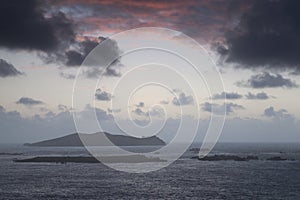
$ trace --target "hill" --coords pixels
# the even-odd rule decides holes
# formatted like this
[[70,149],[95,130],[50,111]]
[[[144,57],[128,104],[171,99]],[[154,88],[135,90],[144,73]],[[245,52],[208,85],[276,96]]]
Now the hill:
[[105,133],[99,132],[101,133],[87,134],[76,133],[61,137],[53,139],[38,142],[29,144],[29,142],[23,145],[30,146],[52,147],[75,146],[83,146],[83,145],[82,141],[89,146],[111,146],[111,143],[106,140],[105,135],[114,145],[119,146],[158,146],[165,145],[165,142],[156,136],[149,137],[145,138],[138,138],[130,136],[120,135],[115,135],[107,133],[103,132]]

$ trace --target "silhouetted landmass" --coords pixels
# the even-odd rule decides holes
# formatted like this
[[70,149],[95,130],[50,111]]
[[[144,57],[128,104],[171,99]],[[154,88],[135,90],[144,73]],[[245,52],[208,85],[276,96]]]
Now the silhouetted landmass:
[[235,161],[245,161],[254,160],[258,160],[258,157],[256,156],[252,156],[242,157],[234,155],[214,155],[212,156],[206,156],[202,158],[197,157],[193,157],[193,159],[197,159],[203,161],[227,161],[225,160],[230,161],[228,160]]
[[[215,155],[211,156],[207,156],[200,158],[197,156],[192,157],[192,159],[197,159],[201,161],[247,161],[254,160],[258,160],[260,159],[256,156],[254,156],[250,155],[245,157],[241,157],[236,155]],[[278,156],[274,156],[276,157],[266,158],[268,159],[263,159],[261,160],[276,161],[285,161],[289,160],[291,161],[295,161],[295,159],[290,159],[282,158]]]
[[101,157],[99,160],[94,157],[71,157],[67,156],[61,157],[52,157],[54,156],[46,157],[38,157],[23,159],[14,160],[14,162],[31,163],[82,163],[98,163],[101,161],[108,163],[134,163],[155,162],[163,162],[165,161],[161,159],[156,157],[152,157],[150,158],[143,155],[129,155],[127,156],[111,156]]
[[[200,148],[192,148],[188,150],[195,153],[201,152],[200,151]],[[202,148],[204,149],[201,149],[202,152],[208,152],[211,150],[207,148]]]
[[269,158],[266,160],[275,161],[286,161],[287,159],[279,157],[280,156],[277,156]]
[[202,158],[199,158],[199,160],[206,161],[213,161],[226,160],[241,161],[258,160],[258,157],[254,156],[241,157],[233,155],[216,155],[212,156],[206,156]]
[[[130,136],[120,135],[114,135],[107,133],[82,134],[74,133],[76,134],[71,134],[66,136],[53,139],[30,144],[27,143],[23,145],[30,146],[51,147],[74,146],[84,146],[83,141],[86,146],[110,146],[114,145],[119,146],[158,146],[165,145],[165,142],[159,138],[155,136],[144,138],[138,138]],[[109,140],[106,139],[108,138]]]

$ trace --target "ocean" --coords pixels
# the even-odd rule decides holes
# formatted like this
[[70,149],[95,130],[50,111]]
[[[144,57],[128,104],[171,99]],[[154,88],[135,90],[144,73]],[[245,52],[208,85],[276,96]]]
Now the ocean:
[[[50,200],[71,199],[75,200],[80,199],[193,199],[268,199],[272,200],[281,199],[288,199],[295,200],[300,199],[300,144],[234,144],[224,143],[217,145],[210,154],[224,154],[244,156],[249,155],[259,156],[259,160],[243,161],[201,161],[190,158],[198,154],[193,151],[188,151],[178,160],[167,167],[157,171],[141,174],[127,173],[114,170],[102,164],[82,163],[68,163],[64,164],[48,163],[18,163],[12,161],[15,159],[27,158],[37,156],[85,156],[89,153],[83,148],[77,147],[57,148],[25,147],[21,145],[0,145],[0,199],[29,199],[45,199]],[[271,161],[266,159],[275,156],[290,159],[285,161]],[[191,148],[200,147],[195,143]],[[138,147],[128,147],[134,151]],[[144,164],[151,166],[152,162]]]

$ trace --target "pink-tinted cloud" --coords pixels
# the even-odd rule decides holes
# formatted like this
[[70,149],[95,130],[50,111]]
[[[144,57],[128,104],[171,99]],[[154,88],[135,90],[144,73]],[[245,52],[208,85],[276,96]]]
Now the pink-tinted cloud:
[[62,9],[65,13],[73,18],[77,22],[79,31],[83,34],[95,35],[100,34],[108,35],[134,28],[149,26],[163,27],[177,30],[182,32],[199,40],[211,41],[223,36],[223,32],[234,24],[234,17],[235,13],[240,13],[247,9],[250,3],[242,3],[236,0],[224,1],[224,0],[184,1],[177,0],[173,1],[132,1],[106,0],[102,1],[90,0],[64,0],[55,2],[54,7],[58,9]]

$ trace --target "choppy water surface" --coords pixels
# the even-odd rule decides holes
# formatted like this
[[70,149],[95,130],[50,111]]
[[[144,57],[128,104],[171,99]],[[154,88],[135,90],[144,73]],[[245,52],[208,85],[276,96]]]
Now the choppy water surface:
[[[144,174],[133,174],[116,171],[101,164],[84,164],[70,163],[66,164],[30,163],[15,163],[11,160],[40,155],[89,155],[83,148],[35,148],[10,145],[4,145],[0,146],[0,152],[11,153],[23,153],[23,155],[0,155],[0,199],[182,199],[186,198],[197,199],[300,199],[300,144],[219,144],[212,153],[222,154],[253,155],[259,156],[260,160],[243,162],[233,161],[200,161],[189,158],[196,154],[189,151],[179,160],[167,167],[158,171]],[[267,161],[263,159],[274,156],[295,159],[295,161]],[[143,163],[148,166],[152,163]]]

